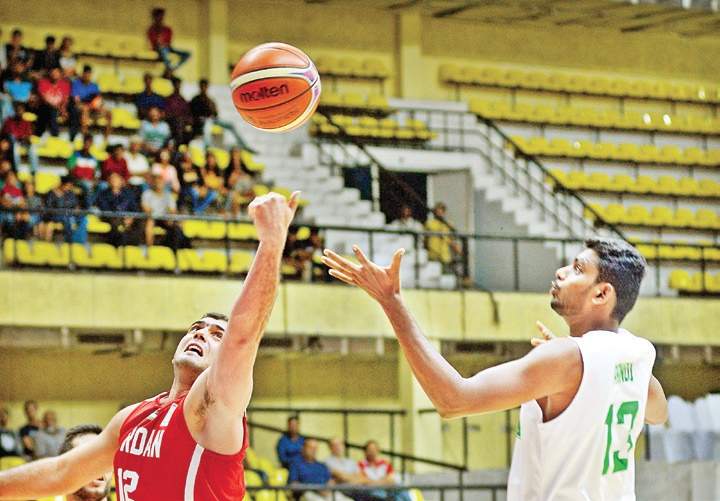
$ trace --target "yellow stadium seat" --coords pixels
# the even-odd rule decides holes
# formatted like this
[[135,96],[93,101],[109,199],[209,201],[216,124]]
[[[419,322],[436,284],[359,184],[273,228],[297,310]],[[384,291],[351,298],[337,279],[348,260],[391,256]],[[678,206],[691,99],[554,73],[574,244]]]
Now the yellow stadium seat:
[[122,85],[120,79],[117,74],[113,73],[105,73],[98,76],[97,83],[102,93],[118,93],[122,92]]
[[172,82],[168,79],[155,77],[152,82],[152,90],[156,93],[163,97],[167,97],[171,95],[173,90]]
[[648,207],[637,205],[630,205],[626,210],[622,220],[623,224],[636,225],[644,225],[649,224],[650,220],[650,213],[647,208]]
[[637,249],[646,260],[651,260],[656,259],[658,254],[658,250],[657,246],[648,244],[638,244],[636,247]]
[[460,82],[461,74],[461,69],[457,65],[451,64],[442,64],[439,69],[440,80],[444,82],[452,83],[456,83]]
[[124,267],[129,269],[152,270],[160,270],[171,271],[175,270],[176,265],[175,254],[171,248],[160,246],[150,246],[145,254],[140,247],[134,246],[125,246],[121,252],[124,260]]
[[695,192],[698,196],[720,196],[720,183],[709,179],[702,179],[697,182],[697,188]]
[[41,171],[35,174],[35,187],[38,194],[45,194],[60,185],[60,176],[54,173]]
[[259,474],[254,471],[250,471],[246,470],[244,473],[245,481],[247,487],[260,487],[264,485],[262,479]]
[[649,193],[655,190],[656,182],[651,176],[641,175],[637,177],[634,183],[629,190],[631,192],[640,194]]
[[608,187],[608,191],[619,192],[626,192],[631,190],[635,183],[635,180],[631,176],[623,174],[614,175]]
[[3,264],[15,264],[16,253],[15,251],[17,243],[21,241],[10,238],[5,238],[3,244]]
[[689,290],[691,280],[690,275],[687,271],[683,270],[672,270],[669,276],[669,288],[677,290]]
[[353,58],[347,57],[343,57],[337,61],[337,63],[334,69],[333,73],[339,76],[349,77],[352,76],[362,76],[362,68],[361,63],[357,60]]
[[408,492],[410,500],[411,501],[424,501],[424,498],[421,490],[417,489],[410,489]]
[[652,192],[658,194],[675,194],[678,190],[678,183],[677,179],[671,176],[660,176],[657,181],[655,186]]
[[255,501],[287,501],[287,497],[284,491],[280,491],[260,490],[255,493]]
[[385,111],[389,110],[389,105],[388,101],[386,97],[381,95],[370,95],[367,99],[367,107],[371,109],[381,111]]
[[681,196],[697,196],[699,192],[699,184],[697,180],[693,178],[685,177],[681,177],[677,182],[677,186],[674,194]]
[[367,58],[362,63],[362,75],[367,77],[376,78],[387,78],[390,74],[388,69],[383,61],[379,59],[373,58]]
[[682,156],[677,162],[684,165],[688,165],[703,164],[706,155],[704,150],[694,147],[688,147],[683,150]]
[[144,82],[140,76],[126,76],[123,83],[122,88],[122,93],[129,94],[137,94],[143,91],[144,87]]
[[92,244],[91,253],[93,262],[97,267],[115,269],[121,269],[123,266],[122,256],[119,249],[109,244],[102,243]]
[[26,463],[25,459],[21,457],[15,456],[0,457],[0,471],[5,470],[19,466],[20,466]]
[[702,229],[713,229],[720,228],[720,220],[717,214],[714,210],[702,208],[697,210],[692,226],[693,228]]
[[89,214],[86,219],[87,223],[87,232],[95,234],[103,234],[108,233],[111,229],[110,224],[106,222],[101,220],[97,215],[93,214]]
[[656,161],[662,163],[668,163],[672,164],[679,163],[684,158],[683,152],[679,147],[672,145],[667,145],[660,148],[658,152],[656,157]]
[[549,156],[565,156],[569,154],[572,149],[572,145],[570,141],[566,139],[560,138],[556,138],[549,141],[545,150],[545,154]]
[[228,237],[233,240],[257,240],[257,231],[254,225],[250,223],[230,223],[228,230]]
[[178,268],[183,271],[206,272],[225,272],[227,269],[227,255],[225,251],[213,250],[181,249],[177,251],[177,258]]
[[566,176],[564,185],[568,188],[574,190],[581,189],[585,187],[586,178],[586,174],[581,171],[571,171]]
[[695,218],[695,214],[689,209],[685,208],[679,208],[674,212],[673,217],[668,226],[675,227],[679,227],[683,228],[690,227],[693,223]]
[[342,106],[343,102],[343,96],[337,93],[332,92],[323,90],[320,99],[320,105],[323,106],[338,107]]
[[606,222],[613,224],[624,222],[623,220],[625,216],[625,209],[622,205],[618,204],[609,204],[601,213]]
[[610,178],[608,174],[604,173],[592,173],[586,177],[584,184],[584,188],[589,190],[604,191],[608,191],[610,186]]
[[347,93],[343,95],[343,106],[350,108],[366,108],[366,99],[361,95],[357,93]]
[[651,212],[650,216],[647,220],[647,224],[654,226],[668,226],[673,220],[674,215],[672,210],[668,207],[654,207]]
[[258,462],[258,468],[266,473],[269,477],[273,474],[275,470],[275,466],[271,460],[265,457],[259,457]]
[[289,473],[287,469],[283,468],[277,468],[273,473],[273,475],[269,477],[269,484],[272,486],[283,486],[287,484]]

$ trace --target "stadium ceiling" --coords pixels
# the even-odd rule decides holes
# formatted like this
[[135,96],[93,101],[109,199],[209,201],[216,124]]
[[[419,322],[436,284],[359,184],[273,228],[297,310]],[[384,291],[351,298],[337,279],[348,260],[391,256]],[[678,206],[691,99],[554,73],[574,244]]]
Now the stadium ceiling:
[[[419,9],[424,15],[472,23],[484,23],[496,25],[533,26],[540,28],[575,26],[615,30],[621,33],[669,32],[688,38],[720,36],[720,0],[362,0],[365,6],[397,11],[409,9]],[[305,0],[306,3],[345,5],[347,0]]]

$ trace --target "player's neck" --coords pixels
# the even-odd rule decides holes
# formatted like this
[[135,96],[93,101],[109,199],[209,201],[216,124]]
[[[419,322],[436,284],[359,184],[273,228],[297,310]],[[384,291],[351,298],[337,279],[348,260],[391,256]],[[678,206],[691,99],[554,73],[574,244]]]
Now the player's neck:
[[582,337],[586,332],[602,330],[605,331],[617,332],[619,324],[614,318],[596,318],[580,317],[578,318],[570,318],[566,319],[570,332],[570,336],[577,337]]
[[176,375],[174,379],[170,390],[168,394],[168,400],[174,400],[180,397],[188,392],[192,386],[194,379],[191,381],[185,381],[185,378]]

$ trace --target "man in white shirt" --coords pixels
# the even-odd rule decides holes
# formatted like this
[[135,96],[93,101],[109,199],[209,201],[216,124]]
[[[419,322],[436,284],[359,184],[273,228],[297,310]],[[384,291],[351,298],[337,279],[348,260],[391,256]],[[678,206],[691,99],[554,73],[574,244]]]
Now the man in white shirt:
[[136,135],[130,138],[128,151],[124,155],[130,175],[129,184],[136,186],[142,186],[147,184],[146,176],[149,172],[149,163],[147,158],[141,151],[142,143],[142,139]]

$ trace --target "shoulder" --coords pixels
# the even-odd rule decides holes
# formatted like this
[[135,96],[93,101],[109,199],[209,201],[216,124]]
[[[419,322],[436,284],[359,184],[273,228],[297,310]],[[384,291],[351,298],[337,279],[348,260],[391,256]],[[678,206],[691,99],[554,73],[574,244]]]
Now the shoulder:
[[523,365],[523,371],[527,377],[545,381],[554,381],[565,384],[570,385],[576,375],[578,380],[582,377],[583,361],[580,347],[577,340],[569,337],[557,338],[533,348],[521,361]]

